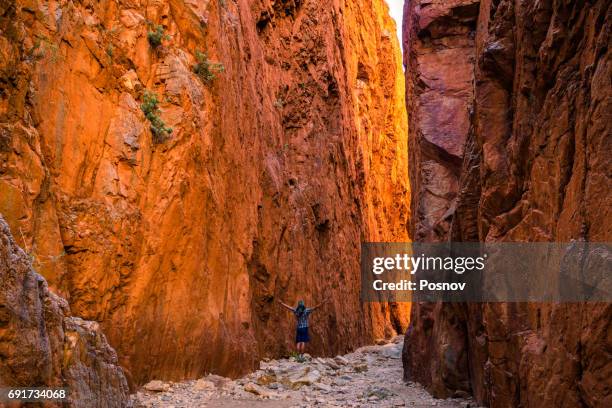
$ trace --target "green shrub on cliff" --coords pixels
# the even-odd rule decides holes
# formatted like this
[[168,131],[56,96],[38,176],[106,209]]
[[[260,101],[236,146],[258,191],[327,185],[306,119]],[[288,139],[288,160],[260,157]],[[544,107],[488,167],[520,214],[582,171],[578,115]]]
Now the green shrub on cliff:
[[150,128],[153,135],[153,139],[154,143],[163,143],[169,136],[172,133],[173,129],[166,126],[160,116],[161,111],[158,106],[159,102],[157,95],[149,90],[145,90],[143,94],[143,102],[141,105],[141,109],[147,119],[150,123]]
[[216,74],[219,73],[224,72],[225,69],[222,63],[217,63],[209,61],[207,53],[205,52],[196,51],[196,54],[195,54],[197,62],[193,68],[194,72],[198,75],[203,82],[207,84],[211,83],[216,77]]
[[161,45],[163,40],[169,40],[170,36],[166,34],[163,25],[157,25],[150,23],[149,24],[150,29],[147,33],[147,38],[149,43],[153,48],[157,48]]

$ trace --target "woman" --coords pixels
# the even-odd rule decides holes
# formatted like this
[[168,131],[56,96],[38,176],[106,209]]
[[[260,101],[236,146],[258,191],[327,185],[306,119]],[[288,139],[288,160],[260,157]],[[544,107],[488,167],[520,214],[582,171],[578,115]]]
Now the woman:
[[296,348],[299,355],[299,360],[303,362],[303,354],[305,350],[305,344],[310,341],[308,330],[309,324],[308,319],[310,314],[315,310],[327,302],[327,299],[319,304],[311,308],[306,307],[303,300],[299,300],[297,306],[294,308],[286,304],[279,300],[279,303],[286,308],[293,312],[297,320],[296,339]]

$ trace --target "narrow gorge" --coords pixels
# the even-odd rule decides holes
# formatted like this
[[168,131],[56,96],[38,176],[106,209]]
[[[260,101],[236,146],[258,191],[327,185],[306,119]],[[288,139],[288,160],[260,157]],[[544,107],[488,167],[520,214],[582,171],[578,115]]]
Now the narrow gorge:
[[[612,132],[610,39],[612,8],[610,1],[410,0],[0,0],[0,387],[65,387],[71,391],[68,403],[46,402],[44,406],[105,407],[152,406],[387,406],[612,407],[611,303],[427,303],[363,302],[360,257],[364,242],[611,242]],[[298,365],[293,353],[295,320],[277,302],[297,303],[300,298],[310,305],[325,302],[311,317],[310,361]],[[290,370],[323,373],[281,404],[283,386],[294,392]],[[388,8],[404,6],[401,40]],[[194,392],[221,398],[217,404],[192,399]],[[255,400],[239,405],[237,399],[254,394]]]

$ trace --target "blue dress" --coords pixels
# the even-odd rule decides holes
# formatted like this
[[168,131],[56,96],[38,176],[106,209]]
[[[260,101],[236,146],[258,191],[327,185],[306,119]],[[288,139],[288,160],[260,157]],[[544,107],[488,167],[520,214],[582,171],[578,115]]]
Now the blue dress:
[[293,311],[297,319],[296,343],[306,342],[310,341],[308,329],[308,318],[313,309],[308,308],[304,308],[299,314],[296,308]]

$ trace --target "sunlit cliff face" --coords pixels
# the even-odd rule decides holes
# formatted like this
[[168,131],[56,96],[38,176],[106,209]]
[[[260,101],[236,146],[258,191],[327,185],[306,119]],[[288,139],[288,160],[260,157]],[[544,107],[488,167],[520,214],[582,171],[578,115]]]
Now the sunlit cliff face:
[[[401,58],[394,25],[382,0],[341,2],[307,0],[286,5],[284,1],[202,1],[195,3],[157,3],[145,6],[130,2],[25,3],[20,0],[0,5],[4,18],[0,20],[1,119],[0,208],[19,244],[32,254],[37,269],[48,279],[52,288],[68,299],[74,315],[99,321],[132,381],[139,383],[153,377],[171,379],[195,377],[205,372],[236,374],[252,368],[262,356],[284,354],[290,345],[290,322],[276,307],[275,300],[315,302],[329,296],[333,300],[314,318],[312,351],[330,355],[405,329],[407,312],[404,307],[364,306],[359,301],[359,250],[361,241],[406,241],[408,217],[407,128]],[[145,92],[156,99],[145,104]]]

